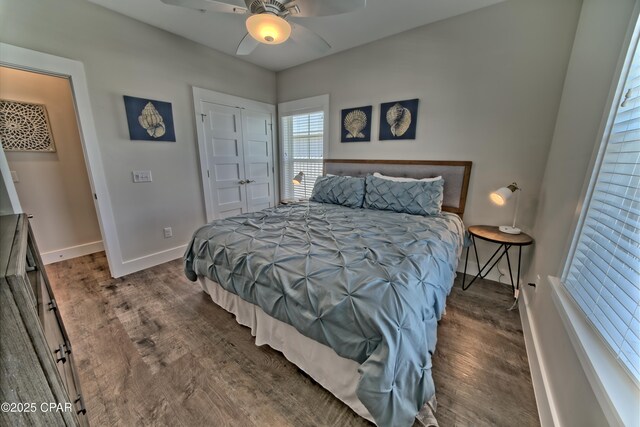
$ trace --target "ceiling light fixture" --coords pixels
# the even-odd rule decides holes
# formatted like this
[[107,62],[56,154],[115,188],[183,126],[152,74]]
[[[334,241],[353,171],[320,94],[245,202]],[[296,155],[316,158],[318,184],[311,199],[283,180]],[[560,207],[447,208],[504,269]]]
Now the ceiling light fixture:
[[291,33],[291,26],[287,21],[280,17],[269,13],[263,13],[250,16],[246,21],[246,27],[250,35],[256,40],[262,43],[274,45],[285,42],[289,37]]

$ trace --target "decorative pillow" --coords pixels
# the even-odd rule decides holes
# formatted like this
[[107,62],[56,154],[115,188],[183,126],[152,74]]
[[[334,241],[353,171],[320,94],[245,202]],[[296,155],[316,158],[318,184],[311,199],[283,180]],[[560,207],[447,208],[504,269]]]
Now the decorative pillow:
[[376,177],[393,181],[400,182],[408,182],[421,181],[425,182],[441,180],[443,176],[439,176],[432,178],[428,178],[418,179],[402,177],[395,177],[383,175],[377,172],[375,172],[372,176]]
[[441,212],[443,197],[443,190],[444,180],[400,182],[383,179],[370,175],[366,177],[366,189],[364,203],[363,207],[371,209],[386,210],[417,215],[435,215]]
[[323,176],[316,180],[310,200],[323,203],[328,203],[342,205],[354,208],[361,208],[363,203],[365,190],[365,179],[356,177],[334,176]]

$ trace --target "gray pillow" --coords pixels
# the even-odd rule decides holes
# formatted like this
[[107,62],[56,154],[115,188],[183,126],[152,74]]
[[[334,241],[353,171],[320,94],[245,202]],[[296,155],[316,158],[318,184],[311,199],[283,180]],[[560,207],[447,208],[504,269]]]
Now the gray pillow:
[[365,198],[363,207],[371,209],[388,210],[417,215],[438,215],[441,211],[443,196],[443,188],[444,180],[428,181],[398,182],[379,178],[370,175],[366,177],[366,187]]
[[363,203],[365,188],[365,179],[356,177],[334,176],[323,176],[316,180],[310,200],[323,203],[327,203],[347,206],[353,208],[361,208]]

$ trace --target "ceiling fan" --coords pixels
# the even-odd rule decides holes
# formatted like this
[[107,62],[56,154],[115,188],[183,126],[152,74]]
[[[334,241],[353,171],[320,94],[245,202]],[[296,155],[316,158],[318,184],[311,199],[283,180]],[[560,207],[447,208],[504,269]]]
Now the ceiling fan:
[[296,42],[314,49],[322,53],[326,52],[332,47],[322,37],[295,21],[301,18],[336,15],[349,12],[366,6],[366,0],[244,0],[245,7],[234,3],[242,3],[242,0],[229,0],[225,1],[209,0],[160,0],[166,4],[184,7],[204,12],[217,12],[249,15],[246,21],[247,33],[240,43],[236,51],[236,55],[248,55],[261,43],[274,45],[285,42],[289,37]]

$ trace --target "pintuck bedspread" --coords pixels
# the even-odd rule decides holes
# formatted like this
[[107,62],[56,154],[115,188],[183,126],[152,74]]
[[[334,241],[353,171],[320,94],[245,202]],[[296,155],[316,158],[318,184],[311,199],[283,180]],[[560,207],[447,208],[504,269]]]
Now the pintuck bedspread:
[[196,231],[184,257],[186,275],[191,281],[205,275],[227,290],[260,307],[269,315],[293,326],[302,334],[330,347],[339,355],[360,362],[357,396],[380,426],[410,426],[421,407],[435,392],[431,371],[431,358],[435,349],[437,321],[441,318],[454,278],[456,265],[462,246],[463,226],[459,216],[446,213],[426,217],[386,211],[352,208],[336,205],[310,202],[268,209],[212,222]]

